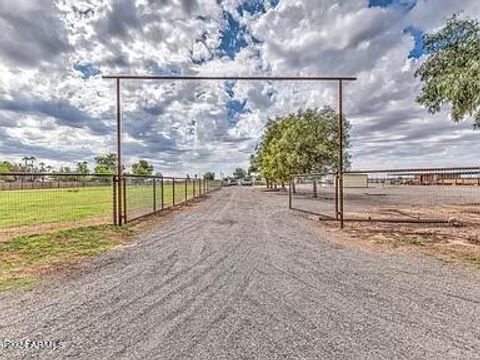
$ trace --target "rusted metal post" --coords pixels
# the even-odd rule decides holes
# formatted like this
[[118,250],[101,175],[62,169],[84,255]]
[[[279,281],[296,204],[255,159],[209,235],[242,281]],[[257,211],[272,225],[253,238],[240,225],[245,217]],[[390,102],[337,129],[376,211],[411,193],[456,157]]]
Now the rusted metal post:
[[335,190],[334,188],[335,194],[335,206],[334,210],[335,214],[335,219],[338,220],[339,220],[338,207],[339,202],[338,183],[338,172],[336,172],[334,176],[334,182]]
[[121,152],[122,154],[121,143],[121,108],[120,89],[121,85],[119,77],[116,80],[116,109],[117,131],[117,182],[118,190],[117,194],[118,210],[118,225],[121,226],[122,224],[122,194],[122,159]]
[[162,176],[161,181],[161,210],[164,210],[164,179]]
[[289,209],[292,209],[292,185],[294,184],[292,184],[294,180],[292,177],[289,182],[289,192],[288,196],[289,204]]
[[117,181],[116,176],[113,176],[112,179],[113,198],[113,223],[114,225],[118,225],[117,208]]
[[156,178],[153,178],[153,211],[156,212],[157,205],[156,202],[156,197],[157,199],[156,192]]
[[173,207],[175,204],[175,178],[172,178],[172,193]]
[[195,199],[196,195],[196,183],[197,175],[194,175],[193,182],[193,199]]
[[123,215],[124,223],[126,224],[128,220],[127,217],[127,199],[126,192],[127,192],[126,185],[126,179],[123,179],[122,183],[123,185]]
[[344,203],[343,192],[343,81],[339,79],[338,84],[338,143],[339,147],[338,152],[338,171],[339,177],[338,181],[339,195],[339,201],[340,223],[340,228],[343,229],[344,225],[344,216],[343,207]]

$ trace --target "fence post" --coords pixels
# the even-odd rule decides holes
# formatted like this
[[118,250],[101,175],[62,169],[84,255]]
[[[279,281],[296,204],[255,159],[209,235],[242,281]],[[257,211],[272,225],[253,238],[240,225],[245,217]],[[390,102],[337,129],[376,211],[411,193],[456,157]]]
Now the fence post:
[[164,179],[162,175],[161,182],[161,210],[164,210]]
[[123,178],[122,184],[123,186],[123,197],[122,195],[123,201],[123,210],[124,214],[123,215],[124,223],[126,224],[128,220],[127,217],[127,200],[126,193],[127,195],[126,184],[126,178]]
[[317,198],[318,197],[317,188],[317,180],[315,177],[313,180],[313,186],[314,198]]
[[339,176],[339,202],[340,228],[343,229],[344,227],[344,201],[343,182],[343,169]]
[[294,180],[292,177],[289,182],[289,192],[288,196],[289,202],[289,209],[292,209],[292,183]]
[[185,178],[185,192],[184,196],[185,198],[184,202],[187,203],[188,201],[188,178]]
[[196,174],[192,180],[193,190],[193,198],[194,200],[196,196],[196,192],[195,185],[197,176]]
[[338,200],[339,195],[338,188],[339,183],[338,180],[338,172],[334,174],[335,181],[334,179],[335,187],[335,210],[334,208],[335,214],[335,219],[337,220],[339,219],[338,206],[339,198]]
[[156,206],[157,208],[156,203],[156,178],[153,178],[153,211],[156,212]]
[[175,178],[172,178],[172,191],[173,207],[175,204]]
[[113,176],[112,179],[113,198],[113,223],[114,225],[118,225],[117,210],[117,181],[116,176]]

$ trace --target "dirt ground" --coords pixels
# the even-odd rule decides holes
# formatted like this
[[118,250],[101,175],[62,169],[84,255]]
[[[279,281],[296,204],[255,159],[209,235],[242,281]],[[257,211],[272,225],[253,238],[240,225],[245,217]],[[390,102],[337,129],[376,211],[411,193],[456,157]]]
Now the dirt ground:
[[[366,244],[380,246],[384,248],[401,248],[408,251],[422,251],[446,261],[458,260],[472,264],[480,269],[480,187],[470,186],[404,186],[402,187],[345,189],[344,211],[346,222],[342,237]],[[320,218],[333,217],[334,211],[333,188],[320,188],[318,194],[318,198],[313,198],[313,194],[309,185],[302,185],[298,195],[294,196],[293,207],[316,219]],[[339,223],[325,221],[321,223],[330,231],[337,231]],[[408,223],[416,221],[426,221],[423,223]]]

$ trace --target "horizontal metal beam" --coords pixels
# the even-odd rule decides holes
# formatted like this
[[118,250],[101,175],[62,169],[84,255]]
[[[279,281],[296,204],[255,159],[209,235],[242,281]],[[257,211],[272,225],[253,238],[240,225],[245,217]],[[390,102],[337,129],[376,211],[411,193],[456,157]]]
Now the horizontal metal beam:
[[120,74],[116,75],[112,74],[113,75],[103,75],[102,78],[107,79],[117,79],[140,80],[216,80],[259,81],[354,81],[358,78],[349,76],[200,76],[188,76],[166,75],[138,75]]

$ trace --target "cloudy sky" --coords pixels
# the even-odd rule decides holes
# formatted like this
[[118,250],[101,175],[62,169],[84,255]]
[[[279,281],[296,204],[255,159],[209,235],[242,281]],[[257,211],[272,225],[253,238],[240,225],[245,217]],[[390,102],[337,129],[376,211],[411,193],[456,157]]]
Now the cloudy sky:
[[[115,118],[113,80],[102,80],[102,75],[120,73],[148,74],[259,75],[355,75],[359,81],[345,86],[345,112],[351,122],[353,168],[375,168],[417,166],[478,165],[477,152],[472,150],[478,143],[480,132],[472,129],[473,121],[453,124],[449,121],[447,108],[443,113],[431,115],[414,102],[421,85],[412,75],[425,56],[422,46],[422,34],[438,29],[456,11],[467,16],[480,18],[480,0],[147,0],[0,0],[0,160],[20,161],[24,155],[32,155],[56,166],[83,160],[93,163],[93,156],[114,150]],[[268,117],[294,112],[302,108],[337,104],[334,84],[317,83],[179,82],[147,82],[129,81],[122,86],[124,155],[127,166],[140,157],[153,162],[157,171],[167,174],[178,175],[209,170],[229,172],[237,165],[246,165]]]

